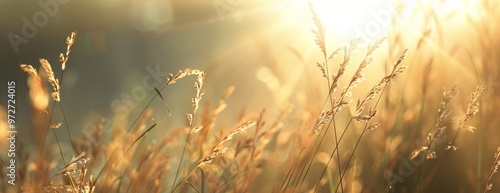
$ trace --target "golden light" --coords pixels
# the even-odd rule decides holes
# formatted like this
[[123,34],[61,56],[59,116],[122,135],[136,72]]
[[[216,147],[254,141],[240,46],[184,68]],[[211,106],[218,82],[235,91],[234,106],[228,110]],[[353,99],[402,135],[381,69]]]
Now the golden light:
[[395,7],[392,0],[311,0],[311,4],[321,20],[326,29],[333,31],[349,38],[353,38],[356,36],[370,36],[369,39],[375,39],[389,31],[391,24],[391,17],[395,11]]

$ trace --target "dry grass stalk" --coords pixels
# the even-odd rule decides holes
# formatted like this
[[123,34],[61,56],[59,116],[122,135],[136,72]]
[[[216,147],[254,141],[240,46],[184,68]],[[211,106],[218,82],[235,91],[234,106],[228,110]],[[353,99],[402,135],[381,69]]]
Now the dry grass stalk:
[[[88,173],[87,164],[90,159],[89,157],[86,157],[86,153],[82,152],[79,156],[75,157],[61,170],[51,177],[51,180],[48,185],[42,188],[42,192],[73,192],[90,193],[94,192],[95,188],[92,184],[93,176],[88,177],[87,175]],[[57,176],[67,177],[70,179],[71,185],[62,184],[60,185],[55,185],[53,181]]]
[[37,71],[33,66],[26,64],[19,64],[20,68],[29,75],[28,81],[28,85],[30,89],[29,94],[32,106],[38,111],[45,111],[48,105],[48,95],[43,82]]
[[55,78],[54,73],[52,70],[50,63],[45,59],[40,59],[39,61],[46,72],[48,76],[48,80],[52,86],[53,90],[52,95],[54,101],[56,102],[60,102],[60,89],[59,80]]
[[194,117],[199,107],[199,103],[201,100],[204,93],[202,89],[203,84],[206,73],[207,72],[203,71],[189,68],[184,70],[180,70],[175,76],[171,74],[167,80],[166,85],[170,85],[175,83],[179,79],[189,75],[198,75],[195,84],[194,84],[196,92],[195,97],[191,98],[193,109],[192,113],[187,113],[186,116],[189,124],[190,130],[187,135],[181,155],[181,157],[173,183],[172,192],[179,184],[175,185],[177,180],[178,175],[180,171],[181,166],[184,159],[184,154],[188,145],[191,140],[191,136],[194,132],[192,131],[202,129],[197,126],[193,128]]
[[85,158],[86,152],[82,152],[78,156],[74,158],[69,162],[67,166],[64,167],[64,168],[54,175],[55,178],[55,176],[64,175],[69,175],[74,172],[78,171],[78,169],[77,165],[79,165],[86,164],[90,158]]
[[209,141],[210,133],[214,128],[217,116],[227,107],[226,101],[229,96],[234,92],[235,88],[233,85],[225,90],[223,95],[216,105],[213,109],[210,108],[210,104],[208,101],[205,103],[205,107],[203,111],[200,116],[201,116],[201,124],[196,126],[192,129],[192,133],[199,133],[196,139],[195,143],[191,143],[195,147],[199,147],[199,155],[204,155],[203,147],[204,147],[203,143]]
[[193,75],[197,75],[197,78],[195,84],[194,84],[196,92],[196,96],[191,99],[193,107],[193,112],[192,114],[188,114],[186,115],[190,126],[194,125],[193,124],[193,117],[196,113],[199,107],[199,102],[201,101],[203,94],[204,96],[204,92],[202,89],[203,83],[205,78],[206,72],[200,70],[188,68],[184,70],[180,70],[175,76],[171,74],[170,75],[168,79],[167,77],[167,81],[166,85],[170,85],[176,83],[176,81],[186,76]]
[[373,62],[373,54],[376,49],[380,47],[380,45],[385,41],[385,37],[381,39],[377,40],[374,44],[369,46],[366,54],[364,58],[358,67],[358,68],[355,73],[352,77],[350,83],[349,82],[349,87],[356,87],[356,84],[361,82],[364,78],[363,70],[370,64]]
[[189,113],[186,113],[186,119],[187,119],[190,126],[192,125],[193,121],[193,114]]
[[205,78],[205,72],[199,74],[195,83],[196,94],[195,97],[192,98],[193,112],[193,114],[197,114],[196,113],[199,107],[199,102],[201,101],[203,94],[204,96],[204,91],[202,90],[203,82]]
[[51,124],[50,127],[51,129],[55,129],[59,128],[64,124],[61,122],[56,122],[58,123]]
[[[350,62],[352,53],[356,47],[360,40],[359,39],[355,39],[351,41],[349,46],[344,46],[342,49],[343,53],[344,53],[343,57],[343,61],[339,64],[339,68],[336,74],[332,76],[331,84],[329,89],[329,93],[334,93],[339,85],[339,81],[341,77],[341,76],[345,74],[346,67]],[[341,100],[336,102],[334,106],[335,108],[333,109],[340,109],[340,107],[346,105],[344,104],[348,104],[343,100]],[[344,95],[348,93],[345,91]]]
[[[313,19],[317,29],[315,29],[312,31],[315,35],[315,41],[316,45],[318,45],[326,60],[326,54],[325,35],[325,29],[314,8],[311,2],[309,2],[309,8],[311,11],[313,15]],[[326,78],[328,77],[325,69],[328,68],[324,65],[319,65],[319,67],[320,67],[324,77]]]
[[451,111],[449,108],[450,103],[453,97],[458,93],[457,86],[454,86],[448,91],[444,89],[443,94],[443,99],[438,110],[438,114],[435,126],[435,130],[431,133],[428,134],[427,139],[426,145],[419,148],[413,151],[410,155],[410,159],[414,159],[421,154],[425,152],[425,159],[434,159],[437,155],[435,151],[436,147],[435,146],[435,142],[440,139],[443,135],[445,130],[448,126],[442,124],[449,116]]
[[448,117],[450,113],[450,111],[448,108],[449,105],[451,100],[454,96],[458,94],[457,86],[455,84],[450,91],[447,91],[443,89],[443,100],[440,104],[440,106],[438,110],[438,116],[435,127],[438,128],[439,128],[444,120],[444,119]]
[[27,64],[21,64],[19,65],[21,69],[25,72],[31,77],[31,76],[39,78],[39,76],[37,72],[38,71],[34,69],[31,65]]
[[488,177],[486,186],[484,192],[485,193],[488,191],[492,190],[493,186],[493,184],[491,181],[493,177],[494,174],[498,172],[498,168],[500,167],[500,147],[498,147],[496,152],[494,155],[494,161],[490,170]]
[[103,148],[104,132],[103,130],[104,118],[100,118],[97,124],[93,128],[91,132],[84,132],[81,139],[72,137],[70,142],[76,145],[73,146],[75,147],[74,152],[80,154],[84,152],[88,153],[91,158],[86,165],[87,168],[92,171],[98,162],[99,155],[102,153]]
[[[353,119],[359,121],[363,121],[367,122],[377,115],[377,110],[370,108],[367,115],[361,115],[368,101],[372,100],[384,90],[387,85],[391,83],[394,78],[406,70],[408,68],[405,66],[400,66],[406,55],[407,51],[406,48],[400,56],[397,61],[393,66],[392,70],[390,74],[386,76],[371,88],[371,89],[363,100],[358,99],[357,102]],[[369,128],[378,126],[376,125],[371,125]],[[371,50],[373,49],[368,49]]]
[[205,76],[201,74],[205,74],[205,71],[204,71],[193,69],[188,68],[184,70],[180,70],[175,76],[171,74],[170,75],[168,79],[167,77],[167,83],[165,84],[169,85],[173,84],[178,80],[186,76],[192,75]]
[[462,121],[462,123],[464,123],[470,120],[479,110],[479,103],[478,101],[480,97],[483,93],[486,87],[484,86],[478,86],[474,92],[472,93],[471,94],[471,100],[468,105],[468,107],[466,111],[466,113]]
[[70,52],[71,52],[71,48],[75,41],[76,35],[77,33],[72,31],[71,36],[67,37],[66,42],[67,46],[65,56],[62,52],[61,54],[60,52],[59,59],[61,63],[61,67],[63,71],[65,70],[67,61],[68,61]]
[[[334,116],[344,107],[352,101],[345,99],[353,94],[349,91],[361,80],[362,76],[361,72],[365,68],[367,63],[362,62],[359,67],[358,71],[353,75],[349,84],[341,90],[340,96],[338,100],[332,97],[332,110]],[[345,73],[346,67],[350,62],[352,53],[359,42],[359,39],[354,39],[356,40],[351,41],[350,46],[343,48],[344,54],[344,58],[340,65],[339,69],[336,75],[332,76],[332,84],[330,88],[330,93],[334,93],[337,86],[338,86],[340,77]]]
[[166,187],[162,186],[161,182],[166,180],[165,177],[167,176],[165,171],[168,171],[170,168],[170,159],[172,155],[167,149],[173,141],[172,138],[176,136],[168,136],[163,139],[158,145],[154,142],[148,146],[146,150],[142,152],[138,155],[137,164],[138,164],[137,168],[133,168],[131,172],[127,175],[130,177],[130,181],[126,191],[133,192],[139,192],[145,190],[149,190],[152,192],[165,192]]
[[382,79],[382,82],[385,82],[386,84],[390,84],[392,79],[403,72],[407,69],[407,66],[400,66],[400,65],[405,58],[407,53],[408,49],[405,49],[397,61],[393,66],[392,72],[387,76]]
[[232,139],[234,135],[251,127],[255,125],[257,123],[253,121],[246,121],[242,123],[238,126],[238,127],[228,134],[218,142],[216,146],[215,146],[210,154],[202,160],[200,162],[197,166],[198,167],[211,163],[215,158],[222,154],[226,152],[227,148],[227,147],[224,146],[224,143]]
[[[485,91],[485,87],[484,85],[482,86],[478,86],[475,91],[471,93],[471,99],[466,110],[466,112],[464,116],[460,121],[458,125],[458,128],[452,140],[451,140],[446,148],[447,150],[450,149],[457,149],[457,148],[454,144],[459,132],[464,126],[466,122],[470,121],[479,110],[479,99],[484,92]],[[470,132],[474,132],[474,127],[470,126],[466,126]]]
[[329,111],[326,111],[322,112],[315,125],[313,131],[314,134],[319,134],[321,130],[321,129],[327,122],[332,116],[333,112]]
[[[45,119],[46,115],[41,116],[37,114],[34,120],[39,121],[43,119],[47,126],[43,129],[47,132],[43,134],[36,134],[41,137],[37,138],[37,143],[40,147],[40,155],[39,159],[44,161],[39,161],[37,167],[37,171],[35,175],[39,181],[34,185],[30,188],[34,190],[41,188],[40,183],[45,183],[45,179],[48,175],[46,174],[50,166],[42,164],[40,163],[45,163],[50,158],[45,153],[44,149],[45,145],[45,141],[47,137],[47,133],[49,129],[58,129],[63,123],[58,123],[52,124],[52,115],[56,104],[54,103],[48,115],[48,121]],[[48,101],[47,93],[47,92],[39,76],[33,67],[29,65],[21,64],[20,66],[24,71],[28,73],[30,77],[28,81],[33,81],[36,86],[30,86],[30,95],[35,108],[39,110],[47,111]],[[60,81],[56,79],[50,63],[44,58],[38,60],[45,71],[49,82],[53,88],[52,97],[55,102],[60,102]],[[66,56],[60,56],[61,62],[63,62],[62,68],[64,73],[65,64],[67,60],[70,48],[74,42],[75,32],[72,36],[67,38],[67,49]],[[65,166],[65,168],[68,166],[64,157],[60,142],[55,130],[53,130],[54,136],[56,140],[60,155]],[[70,174],[68,176],[72,190],[77,190],[75,180]],[[72,138],[68,127],[66,127],[70,139]],[[42,132],[37,129],[34,130],[38,133]],[[66,118],[63,109],[63,115],[66,121]],[[42,170],[44,172],[38,172]]]
[[[228,151],[228,147],[223,144],[229,141],[237,134],[255,125],[257,123],[254,121],[244,121],[239,125],[232,131],[223,137],[216,144],[209,154],[200,161],[198,163],[195,168],[190,171],[190,172],[185,174],[185,179],[179,182],[174,185],[171,191],[174,192],[179,188],[181,184],[185,183],[195,189],[191,181],[196,182],[199,180],[195,174],[195,171],[199,168],[203,172],[204,169],[211,170],[215,169],[217,171],[219,167],[212,165],[208,165],[211,163],[218,157],[222,155]],[[210,181],[208,178],[204,180]],[[217,184],[219,182],[212,181]],[[188,179],[192,179],[189,182]],[[214,185],[217,187],[220,185]]]
[[[427,142],[425,146],[420,147],[412,152],[410,155],[410,159],[414,159],[421,154],[425,152],[425,159],[433,159],[437,157],[437,154],[436,150],[437,146],[436,142],[444,135],[445,130],[449,127],[443,124],[444,120],[449,117],[450,111],[447,109],[452,98],[458,93],[455,86],[449,91],[443,91],[443,99],[438,110],[438,115],[435,127],[437,127],[433,133],[429,133],[427,137]],[[478,101],[485,88],[484,86],[478,86],[475,91],[471,95],[471,100],[468,105],[464,118],[460,120],[457,131],[451,141],[446,145],[445,150],[456,150],[459,148],[454,145],[456,139],[459,132],[464,126],[465,122],[469,121],[477,112],[479,107]],[[470,125],[468,128],[471,129]],[[445,158],[447,154],[446,151]]]
[[210,102],[206,101],[204,106],[203,111],[200,115],[201,122],[199,125],[195,126],[191,130],[191,134],[197,134],[190,142],[190,146],[198,149],[198,153],[191,152],[192,155],[198,155],[192,158],[196,160],[202,159],[203,154],[204,155],[213,149],[208,149],[206,143],[210,141],[211,135],[210,135],[213,131],[217,117],[226,107],[227,105],[225,101],[234,91],[234,87],[232,86],[225,90],[223,95],[215,107],[211,108],[210,106]]
[[[385,41],[385,37],[377,41],[372,45],[368,47],[367,52],[363,60],[358,67],[355,73],[352,77],[348,87],[343,93],[342,95],[346,95],[349,88],[353,88],[364,79],[363,71],[367,66],[373,62],[373,54],[376,49]],[[379,83],[374,86],[367,95],[367,96],[362,102],[359,98],[357,101],[356,108],[354,115],[354,118],[359,121],[360,120],[367,120],[367,119],[375,116],[376,112],[374,109],[373,113],[371,109],[369,115],[373,115],[371,117],[361,116],[363,110],[365,105],[368,101],[372,99],[380,92],[382,85]]]
[[[341,175],[340,174],[340,179],[337,185],[337,190],[342,187],[342,182],[345,175],[348,169],[352,159],[355,153],[364,134],[368,131],[374,130],[382,124],[376,123],[368,123],[377,113],[376,109],[381,96],[380,95],[377,101],[373,108],[374,109],[370,108],[369,114],[366,116],[358,115],[356,119],[356,117],[352,117],[352,119],[355,119],[359,121],[363,121],[365,122],[363,130],[359,136],[355,145],[353,151],[350,155],[346,165]],[[371,99],[368,98],[374,98],[374,95],[378,93],[371,91],[378,90],[382,93],[384,92],[388,85],[392,83],[392,80],[400,74],[404,72],[408,68],[405,66],[400,66],[402,62],[406,56],[408,49],[405,49],[398,59],[394,64],[390,74],[385,76],[382,80],[377,83],[374,87],[380,87],[379,89],[373,89],[369,92],[367,96],[363,101],[367,101]],[[333,157],[333,153],[336,151],[332,151],[331,157]],[[322,174],[323,175],[325,173],[326,167]],[[337,142],[337,148],[339,143]],[[344,130],[344,133],[347,128]],[[318,188],[318,184],[316,188]]]

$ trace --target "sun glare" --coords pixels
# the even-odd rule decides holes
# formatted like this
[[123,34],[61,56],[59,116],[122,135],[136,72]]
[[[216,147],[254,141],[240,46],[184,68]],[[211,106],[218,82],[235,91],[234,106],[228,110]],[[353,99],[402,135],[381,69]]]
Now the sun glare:
[[344,35],[354,34],[365,31],[371,31],[371,33],[382,33],[388,31],[391,25],[391,16],[394,11],[394,6],[391,0],[312,0],[311,2],[313,7],[322,21],[327,30],[333,30]]

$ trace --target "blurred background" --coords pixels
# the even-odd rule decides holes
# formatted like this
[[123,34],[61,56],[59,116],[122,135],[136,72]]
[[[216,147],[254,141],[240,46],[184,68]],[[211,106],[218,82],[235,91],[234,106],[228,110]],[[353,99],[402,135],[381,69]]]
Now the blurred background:
[[[143,87],[144,78],[149,85],[163,85],[168,74],[187,68],[208,70],[207,85],[211,88],[206,97],[217,96],[228,86],[238,84],[237,94],[248,97],[249,102],[256,99],[252,95],[257,90],[263,90],[255,78],[256,70],[272,62],[276,63],[272,50],[279,47],[283,48],[291,45],[283,44],[271,46],[268,39],[278,37],[280,42],[309,40],[311,38],[298,38],[295,29],[290,31],[291,21],[285,20],[284,10],[292,7],[284,2],[257,1],[253,2],[225,1],[134,1],[130,0],[106,1],[2,1],[1,6],[1,49],[2,67],[1,76],[3,81],[14,79],[18,82],[18,94],[19,100],[27,101],[26,74],[19,69],[19,64],[29,64],[39,68],[38,58],[45,58],[51,63],[57,75],[60,71],[58,57],[60,52],[65,52],[65,38],[73,31],[78,32],[77,41],[73,47],[63,83],[63,96],[73,125],[85,127],[93,124],[98,116],[108,116],[112,114],[112,105],[113,101],[130,99],[135,87]],[[190,97],[194,91],[191,80],[166,94],[167,103],[176,103],[180,105],[171,105],[173,111],[190,109]],[[146,94],[132,100],[140,111],[155,92],[150,87],[137,91],[139,95]],[[29,115],[29,103],[21,103],[18,107],[19,113]],[[308,21],[308,13],[301,13],[303,21]],[[235,109],[240,109],[249,104],[235,104]],[[21,121],[18,126],[28,126],[27,121]],[[268,105],[264,103],[254,109],[261,109]],[[31,37],[25,37],[23,29]],[[181,116],[185,113],[174,113]],[[34,31],[28,26],[34,26]],[[284,25],[282,21],[289,23]]]
[[[57,78],[61,71],[58,56],[66,50],[65,38],[75,30],[78,34],[67,64],[61,91],[67,118],[76,137],[97,123],[99,116],[110,120],[119,105],[128,105],[129,116],[135,118],[156,93],[152,87],[161,88],[169,73],[176,74],[180,69],[190,68],[207,70],[204,100],[216,102],[227,87],[234,85],[237,89],[228,101],[228,107],[220,116],[222,121],[233,121],[243,112],[257,112],[266,108],[269,117],[277,116],[280,110],[291,104],[296,106],[287,119],[287,124],[302,125],[305,109],[316,109],[322,104],[326,96],[324,79],[316,65],[323,57],[314,41],[314,35],[311,30],[316,28],[308,1],[296,0],[105,0],[48,0],[30,1],[0,0],[0,79],[1,101],[7,101],[5,81],[17,80],[16,110],[18,131],[22,133],[30,133],[31,106],[26,74],[19,68],[19,64],[30,64],[39,69],[38,58],[45,58],[51,63]],[[360,38],[353,56],[353,63],[357,65],[364,56],[368,46],[380,38],[387,38],[374,56],[375,61],[366,71],[366,81],[353,91],[353,101],[361,97],[376,81],[390,70],[391,65],[405,49],[409,49],[405,64],[410,67],[391,87],[384,97],[380,118],[382,124],[380,131],[367,138],[360,152],[373,152],[358,161],[365,171],[396,171],[399,164],[398,156],[406,157],[417,147],[416,143],[401,143],[415,139],[424,139],[435,122],[443,88],[449,89],[456,84],[461,92],[455,99],[456,114],[464,113],[471,94],[477,85],[485,85],[486,89],[477,118],[471,124],[477,126],[477,132],[460,134],[458,144],[462,153],[448,159],[450,168],[437,177],[444,185],[459,184],[451,192],[472,192],[482,188],[496,147],[500,145],[497,138],[499,118],[495,113],[499,106],[500,67],[500,5],[496,0],[372,0],[334,1],[312,0],[311,4],[326,29],[326,48],[328,53],[348,44],[353,38]],[[162,92],[172,112],[170,118],[163,102],[157,100],[150,106],[154,109],[153,117],[165,128],[175,128],[186,124],[185,114],[192,110],[190,98],[194,95],[193,79],[180,81]],[[357,181],[372,186],[359,190],[370,191],[386,185],[381,174],[379,180],[366,174]],[[337,71],[338,61],[330,63],[331,72]],[[55,110],[55,120],[62,120],[61,111]],[[346,74],[351,74],[357,67],[351,67]],[[158,129],[155,134],[162,134],[166,130]]]

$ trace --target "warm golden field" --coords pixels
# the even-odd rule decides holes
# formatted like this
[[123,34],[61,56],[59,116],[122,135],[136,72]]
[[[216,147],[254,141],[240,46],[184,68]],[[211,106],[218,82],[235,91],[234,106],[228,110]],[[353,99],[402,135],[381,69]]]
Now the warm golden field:
[[[500,164],[500,120],[496,112],[500,105],[500,2],[495,0],[411,0],[345,1],[310,1],[291,0],[261,1],[216,0],[193,3],[172,2],[173,6],[192,14],[198,9],[209,7],[215,10],[215,19],[197,25],[215,25],[219,22],[236,22],[245,33],[237,36],[234,44],[221,48],[218,55],[205,57],[196,64],[177,64],[171,75],[154,86],[141,82],[130,82],[129,76],[122,79],[129,85],[142,85],[148,94],[146,99],[140,100],[132,107],[124,101],[113,102],[111,117],[104,113],[83,118],[87,123],[74,122],[69,106],[64,83],[71,75],[64,75],[68,69],[75,68],[72,59],[79,51],[80,31],[68,34],[65,45],[60,41],[52,43],[64,51],[47,57],[59,56],[59,60],[40,59],[39,63],[17,64],[24,73],[28,85],[17,85],[17,93],[25,92],[28,98],[17,97],[16,102],[30,105],[30,120],[19,120],[30,126],[17,128],[15,186],[9,184],[9,147],[9,132],[8,104],[2,102],[0,114],[1,175],[0,192],[274,192],[492,192],[500,192],[500,178],[496,172]],[[81,97],[81,104],[90,104],[94,102]],[[196,43],[181,45],[185,51]],[[231,30],[221,32],[231,36]],[[199,53],[187,53],[194,58]],[[87,88],[86,93],[98,92]]]

